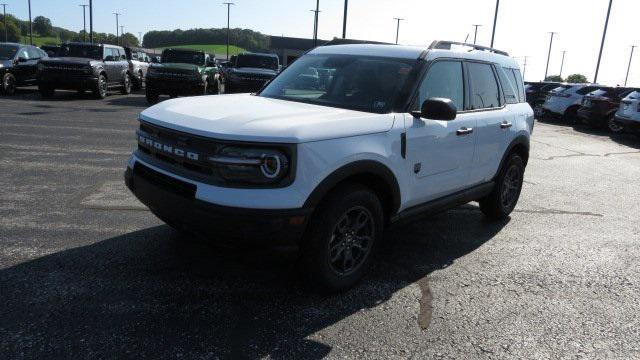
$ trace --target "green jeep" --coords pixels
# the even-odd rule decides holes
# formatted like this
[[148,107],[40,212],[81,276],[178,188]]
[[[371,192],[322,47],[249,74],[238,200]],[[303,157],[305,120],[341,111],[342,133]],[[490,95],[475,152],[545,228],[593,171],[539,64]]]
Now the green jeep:
[[178,49],[165,49],[162,53],[160,63],[152,63],[148,69],[146,81],[146,97],[149,104],[157,104],[160,95],[168,95],[172,97],[182,96],[205,95],[219,94],[224,92],[224,81],[222,74],[215,61],[215,57],[198,50]]

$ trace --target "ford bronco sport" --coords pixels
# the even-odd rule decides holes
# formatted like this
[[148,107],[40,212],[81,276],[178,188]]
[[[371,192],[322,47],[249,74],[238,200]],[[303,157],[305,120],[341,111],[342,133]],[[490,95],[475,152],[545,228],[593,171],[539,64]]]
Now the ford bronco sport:
[[[477,200],[481,211],[490,219],[505,218],[512,212],[520,195],[533,127],[533,111],[526,101],[518,63],[502,51],[478,46],[440,41],[426,48],[391,45],[341,45],[318,47],[296,61],[258,93],[170,100],[142,111],[137,136],[138,149],[131,156],[124,176],[128,188],[158,217],[176,229],[215,241],[255,241],[298,246],[303,272],[317,286],[330,292],[350,288],[362,277],[387,226],[422,214],[436,212]],[[311,69],[331,69],[327,86],[301,88],[300,76],[309,74]]]

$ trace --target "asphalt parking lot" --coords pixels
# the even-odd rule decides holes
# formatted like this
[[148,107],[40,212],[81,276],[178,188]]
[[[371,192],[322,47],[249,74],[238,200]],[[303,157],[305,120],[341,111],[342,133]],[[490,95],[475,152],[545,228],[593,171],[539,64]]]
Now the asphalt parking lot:
[[133,147],[137,113],[146,106],[143,94],[113,95],[102,101],[60,91],[53,100],[43,101],[33,89],[0,100],[0,353],[3,358],[323,358],[578,358],[625,359],[640,357],[640,139],[625,135],[616,137],[558,124],[537,123],[533,136],[532,152],[520,203],[508,221],[488,224],[473,204],[388,232],[388,241],[373,271],[353,291],[329,297],[316,295],[297,279],[291,253],[262,250],[222,249],[184,238],[156,219],[129,195],[121,179],[126,161]]

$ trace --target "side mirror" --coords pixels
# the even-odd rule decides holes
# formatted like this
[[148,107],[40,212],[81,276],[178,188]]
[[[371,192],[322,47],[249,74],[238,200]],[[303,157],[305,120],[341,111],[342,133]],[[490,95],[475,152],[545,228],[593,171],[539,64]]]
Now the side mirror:
[[29,60],[23,57],[19,57],[18,60],[19,63],[24,63],[28,61]]
[[421,111],[413,111],[412,115],[416,117],[421,117],[426,119],[435,120],[442,120],[447,121],[454,120],[457,115],[457,109],[453,102],[449,99],[445,98],[429,98],[424,101],[421,107]]

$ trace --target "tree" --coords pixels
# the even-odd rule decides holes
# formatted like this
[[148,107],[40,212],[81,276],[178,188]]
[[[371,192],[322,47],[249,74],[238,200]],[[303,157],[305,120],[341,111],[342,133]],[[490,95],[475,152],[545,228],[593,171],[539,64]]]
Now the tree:
[[139,46],[139,42],[137,37],[130,33],[126,33],[121,35],[121,46],[133,47],[137,47]]
[[562,77],[558,75],[549,75],[545,80],[545,81],[558,82],[562,82],[564,81]]
[[[20,34],[20,30],[18,26],[12,20],[8,15],[7,17],[7,40],[10,42],[20,42],[21,37]],[[0,41],[3,42],[4,40],[4,35],[5,31],[4,26],[4,21],[0,21]]]
[[581,74],[573,74],[568,76],[566,81],[569,83],[586,83],[588,82],[587,77]]
[[53,27],[51,22],[50,19],[43,16],[37,16],[33,21],[33,30],[41,36],[50,36],[52,33]]

